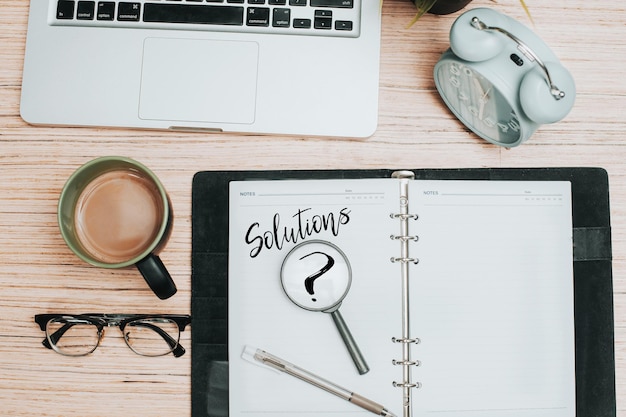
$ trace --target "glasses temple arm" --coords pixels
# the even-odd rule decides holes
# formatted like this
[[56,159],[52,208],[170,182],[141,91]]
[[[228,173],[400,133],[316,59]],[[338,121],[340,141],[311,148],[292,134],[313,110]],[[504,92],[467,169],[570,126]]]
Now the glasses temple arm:
[[51,343],[56,345],[56,344],[60,339],[74,324],[75,323],[67,323],[64,325],[51,335],[47,335],[47,337],[42,341],[42,345],[48,349],[52,349]]

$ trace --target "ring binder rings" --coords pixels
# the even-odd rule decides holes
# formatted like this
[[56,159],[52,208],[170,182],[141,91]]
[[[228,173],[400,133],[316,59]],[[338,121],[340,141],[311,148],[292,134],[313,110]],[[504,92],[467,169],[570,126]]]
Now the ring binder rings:
[[389,237],[393,240],[414,241],[418,241],[418,236],[400,236],[392,235]]
[[401,338],[392,338],[393,342],[402,344],[402,359],[391,362],[402,367],[402,382],[393,381],[393,385],[402,389],[403,416],[408,417],[412,416],[411,388],[419,388],[419,383],[412,383],[412,366],[416,366],[420,363],[411,359],[411,344],[416,341],[410,337],[410,294],[409,289],[410,283],[409,276],[410,272],[409,263],[418,264],[418,259],[409,257],[411,240],[410,236],[409,219],[417,220],[419,215],[409,213],[409,182],[415,178],[414,173],[409,171],[395,171],[390,177],[400,179],[400,186],[399,202],[400,212],[390,215],[394,218],[398,219],[400,223],[400,257],[390,258],[393,263],[400,262],[402,295],[401,293],[402,334]]
[[418,218],[418,216],[414,214],[406,213],[392,213],[391,212],[390,217],[395,218],[402,220],[411,219],[417,220]]
[[411,263],[415,264],[419,263],[419,260],[416,258],[412,258],[406,257],[408,258],[398,257],[392,257],[391,260],[392,263],[406,263],[404,264]]
[[[194,330],[192,344],[192,417],[214,417],[229,416],[228,410],[224,411],[224,403],[217,404],[212,400],[218,397],[227,402],[240,387],[232,382],[228,383],[228,375],[222,372],[218,375],[211,364],[228,364],[228,331],[233,328],[232,316],[227,315],[227,306],[233,295],[227,296],[228,223],[229,213],[228,206],[229,182],[233,180],[315,178],[320,179],[389,177],[392,171],[380,170],[356,170],[350,171],[202,172],[194,176],[193,190],[192,313]],[[615,402],[610,239],[604,239],[603,252],[587,240],[589,233],[574,233],[574,261],[576,340],[576,417],[615,416]],[[450,170],[414,170],[417,179],[455,180],[464,179],[481,180],[572,181],[573,230],[601,230],[603,235],[610,236],[610,222],[608,205],[608,184],[606,171],[592,168],[552,168],[548,169],[472,169]],[[420,417],[419,408],[432,388],[433,380],[423,380],[423,373],[433,366],[432,360],[422,356],[433,340],[429,338],[418,340],[416,336],[423,336],[420,330],[406,338],[396,336],[397,349],[409,344],[415,365],[404,363],[400,354],[396,359],[397,365],[387,364],[394,373],[406,365],[414,372],[407,388],[403,379],[396,381],[402,392],[406,388],[413,392],[413,417]],[[419,253],[421,260],[419,266],[409,263],[398,263],[395,268],[409,268],[412,276],[413,291],[419,290],[425,276],[422,268],[427,267],[430,259],[423,257],[422,246],[431,244],[421,232],[422,219],[415,222],[413,217],[407,217],[411,233],[396,233],[401,238],[394,239],[385,234],[388,242],[401,245],[406,240],[410,247],[410,254],[398,257],[415,258]],[[370,382],[359,382],[354,386],[358,389],[369,386],[380,365],[375,362],[369,375]],[[230,386],[230,394],[221,390],[213,393],[216,378]],[[412,306],[418,309],[409,315],[418,323],[422,321],[421,302]],[[593,247],[595,251],[592,255],[576,255],[576,251]],[[270,395],[273,387],[266,384],[261,391]],[[397,282],[396,274],[381,278]],[[385,383],[383,379],[377,386],[384,390]],[[232,368],[235,358],[231,357],[228,366]],[[406,239],[407,236],[420,236],[415,239]],[[388,381],[391,390],[397,391]],[[238,416],[231,411],[230,417]]]
[[413,343],[418,344],[420,343],[420,339],[416,338],[397,338],[393,337],[392,340],[393,343]]
[[412,365],[417,366],[421,363],[419,361],[415,360],[407,361],[409,360],[395,360],[395,359],[391,361],[395,365]]

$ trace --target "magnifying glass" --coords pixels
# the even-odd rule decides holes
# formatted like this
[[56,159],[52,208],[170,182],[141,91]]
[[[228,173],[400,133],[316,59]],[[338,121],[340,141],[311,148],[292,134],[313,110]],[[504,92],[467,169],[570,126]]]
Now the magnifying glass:
[[308,240],[297,245],[286,255],[281,268],[281,281],[283,289],[289,299],[298,306],[306,310],[330,313],[359,373],[364,374],[368,372],[369,368],[339,310],[340,305],[347,294],[351,285],[352,275],[350,264],[344,253],[336,246],[328,242],[320,240]]

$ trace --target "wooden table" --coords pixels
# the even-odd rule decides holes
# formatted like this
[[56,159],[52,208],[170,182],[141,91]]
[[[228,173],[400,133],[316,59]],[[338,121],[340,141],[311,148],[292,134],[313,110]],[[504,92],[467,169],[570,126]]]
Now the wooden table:
[[[190,312],[191,216],[191,183],[193,174],[199,170],[480,167],[603,166],[610,175],[613,235],[616,371],[619,416],[626,416],[626,123],[623,117],[626,100],[626,13],[623,1],[527,0],[534,22],[534,29],[552,48],[577,81],[577,105],[562,123],[542,127],[525,145],[509,150],[491,145],[465,130],[440,102],[430,73],[441,52],[447,48],[449,26],[457,16],[425,16],[411,28],[406,28],[415,10],[408,0],[386,0],[384,4],[380,89],[379,128],[373,137],[364,140],[303,137],[181,133],[114,129],[39,127],[29,126],[19,116],[20,85],[28,14],[28,0],[0,0],[0,415],[110,416],[189,416],[191,355],[147,359],[128,351],[116,329],[109,329],[101,347],[89,357],[67,358],[41,347],[42,333],[32,319],[35,314],[49,312],[155,312],[182,313]],[[157,173],[170,193],[176,215],[171,241],[162,255],[180,290],[177,295],[166,301],[158,301],[135,270],[105,271],[83,264],[65,247],[56,222],[56,202],[66,178],[81,164],[96,157],[109,154],[125,155],[141,161]],[[492,7],[533,26],[517,0],[475,0],[471,5]]]

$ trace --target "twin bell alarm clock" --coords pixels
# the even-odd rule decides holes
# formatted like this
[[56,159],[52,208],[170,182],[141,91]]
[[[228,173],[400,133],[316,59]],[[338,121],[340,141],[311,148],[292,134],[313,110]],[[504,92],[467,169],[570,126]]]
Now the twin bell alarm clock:
[[450,47],[440,58],[434,69],[434,78],[437,90],[445,103],[459,120],[480,137],[492,143],[506,147],[515,147],[525,142],[537,129],[540,125],[554,123],[564,118],[573,107],[575,96],[575,84],[571,75],[545,43],[535,33],[517,21],[490,8],[477,8],[466,12],[457,18],[450,31]]

